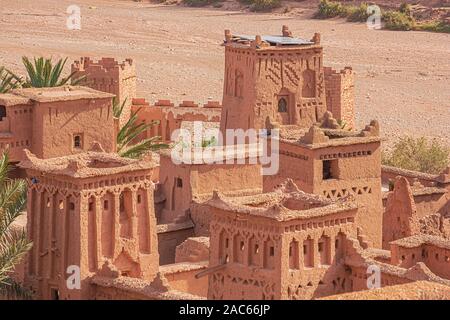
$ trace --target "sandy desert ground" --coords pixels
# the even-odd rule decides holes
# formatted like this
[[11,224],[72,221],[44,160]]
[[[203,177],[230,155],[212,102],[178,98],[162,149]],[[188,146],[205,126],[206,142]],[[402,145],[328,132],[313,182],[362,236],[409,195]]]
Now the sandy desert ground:
[[[309,38],[316,32],[321,32],[326,64],[338,69],[350,64],[356,72],[356,108],[357,124],[361,126],[373,119],[379,119],[388,145],[404,134],[436,138],[450,145],[450,35],[421,32],[371,31],[363,24],[353,24],[338,20],[317,21],[310,18],[310,10],[295,10],[286,14],[273,13],[259,14],[219,9],[196,9],[177,6],[156,5],[143,2],[104,0],[26,0],[14,1],[0,0],[0,64],[22,73],[21,55],[41,55],[74,59],[81,56],[131,58],[136,61],[138,70],[138,94],[150,100],[169,98],[176,101],[189,100],[204,102],[209,99],[221,100],[223,76],[223,49],[221,45],[224,28],[239,33],[278,34],[283,24],[287,24],[296,36]],[[67,7],[73,4],[81,6],[82,31],[71,31],[66,28]]]

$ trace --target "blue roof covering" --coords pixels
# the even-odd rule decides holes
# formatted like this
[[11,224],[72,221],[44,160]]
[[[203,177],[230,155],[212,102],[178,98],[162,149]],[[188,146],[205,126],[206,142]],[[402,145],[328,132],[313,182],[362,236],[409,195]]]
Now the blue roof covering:
[[[280,45],[304,45],[315,44],[309,40],[298,38],[279,36],[264,35],[260,37],[262,40],[271,44]],[[251,41],[255,40],[256,36],[248,35],[238,35],[234,36],[243,40],[247,40]]]

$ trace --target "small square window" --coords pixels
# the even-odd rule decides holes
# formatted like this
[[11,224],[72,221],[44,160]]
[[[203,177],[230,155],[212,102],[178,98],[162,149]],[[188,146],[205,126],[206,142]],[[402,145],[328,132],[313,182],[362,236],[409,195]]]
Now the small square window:
[[82,134],[75,134],[73,137],[73,148],[78,149],[82,149],[83,147],[83,139]]
[[338,160],[336,159],[334,160],[323,160],[323,180],[334,179],[338,179]]

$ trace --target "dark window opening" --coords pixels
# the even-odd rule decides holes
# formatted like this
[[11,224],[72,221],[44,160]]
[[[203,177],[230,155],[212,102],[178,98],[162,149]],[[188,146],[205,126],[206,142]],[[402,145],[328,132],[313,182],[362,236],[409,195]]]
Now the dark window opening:
[[0,106],[0,121],[2,121],[5,116],[6,118],[6,110],[5,106]]
[[124,212],[125,211],[125,207],[124,198],[123,194],[120,194],[119,199],[119,210],[120,212]]
[[323,160],[323,180],[333,179],[337,178],[336,169],[337,171],[337,160]]
[[183,182],[181,178],[176,178],[176,183],[177,187],[182,188],[183,186]]
[[324,243],[320,242],[318,244],[318,251],[321,252],[323,251],[323,244]]
[[285,98],[280,98],[278,102],[278,112],[287,112],[287,102]]
[[75,135],[74,138],[74,148],[82,148],[82,140],[80,135]]
[[91,211],[93,211],[94,206],[93,202],[90,202],[88,206],[88,210]]
[[269,251],[269,255],[272,256],[274,256],[274,248],[275,247],[271,246]]
[[141,202],[141,195],[137,195],[137,203],[140,204]]
[[69,206],[70,210],[75,210],[75,204],[72,202],[70,202]]
[[105,200],[104,203],[104,210],[108,210],[109,204],[107,200]]
[[51,300],[59,300],[59,290],[55,288],[51,288]]

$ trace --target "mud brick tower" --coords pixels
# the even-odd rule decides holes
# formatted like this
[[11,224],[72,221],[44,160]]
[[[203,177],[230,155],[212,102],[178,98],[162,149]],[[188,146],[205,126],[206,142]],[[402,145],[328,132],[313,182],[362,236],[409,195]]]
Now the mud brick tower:
[[317,122],[321,121],[326,111],[330,111],[337,120],[345,122],[348,128],[354,128],[354,77],[352,69],[348,67],[339,72],[323,65],[323,49],[320,43],[320,34],[316,33],[311,40],[302,39],[293,37],[287,26],[283,26],[282,35],[276,36],[266,36],[232,35],[229,30],[225,30],[225,66],[221,126],[221,130],[224,134],[226,129],[269,128],[286,125],[294,125],[306,128]]
[[351,67],[345,67],[342,71],[338,72],[329,67],[324,67],[327,109],[332,113],[334,118],[341,120],[341,125],[348,129],[352,129],[355,128],[354,118],[355,120],[354,103],[355,96],[354,89],[354,74]]
[[[149,159],[140,161],[121,158],[114,154],[105,153],[97,143],[91,151],[81,154],[43,160],[26,151],[26,159],[19,164],[27,171],[29,187],[28,192],[28,215],[27,232],[34,244],[26,265],[26,282],[37,294],[40,299],[88,299],[92,293],[90,291],[89,278],[104,269],[113,270],[123,276],[152,280],[157,272],[159,258],[153,200],[154,184],[150,181],[155,164]],[[68,289],[67,280],[70,275],[67,270],[71,266],[79,267],[81,283],[81,289]]]
[[209,282],[208,299],[309,299],[351,290],[351,284],[344,263],[347,238],[358,237],[355,216],[359,206],[350,198],[329,201],[323,197],[302,192],[290,180],[280,188],[272,192],[251,196],[229,198],[217,193],[206,203],[211,209],[211,248],[209,272]]
[[327,109],[324,85],[323,56],[319,33],[315,35],[312,41],[292,37],[288,29],[284,27],[282,36],[233,36],[229,31],[225,31],[225,68],[221,130],[240,128],[244,129],[253,128],[257,129],[269,127],[274,124],[287,125],[298,125],[307,127],[320,120]]
[[337,199],[352,195],[362,207],[358,212],[356,222],[375,247],[381,248],[382,242],[382,226],[381,161],[381,140],[379,134],[379,125],[375,120],[359,132],[355,132],[339,129],[337,121],[333,119],[330,112],[326,112],[324,121],[320,127],[314,125],[308,130],[286,127],[280,129],[280,144],[279,171],[275,176],[264,176],[264,190],[269,191],[290,177],[302,191],[320,195],[330,199]]
[[114,58],[103,58],[97,61],[95,61],[88,57],[84,57],[72,64],[72,72],[76,72],[76,77],[85,76],[85,80],[83,84],[97,90],[114,94],[121,104],[126,99],[127,102],[120,119],[120,124],[122,125],[129,119],[131,107],[132,99],[136,97],[136,68],[132,59],[127,59],[121,63],[117,62]]

